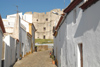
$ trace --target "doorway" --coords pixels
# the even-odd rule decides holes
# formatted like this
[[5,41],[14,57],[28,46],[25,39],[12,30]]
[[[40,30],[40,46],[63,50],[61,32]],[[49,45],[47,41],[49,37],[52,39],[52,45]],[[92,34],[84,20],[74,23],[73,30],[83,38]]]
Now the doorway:
[[78,67],[83,67],[83,47],[82,43],[79,43],[78,46]]
[[24,57],[24,43],[22,43],[22,57]]
[[45,39],[45,35],[44,34],[43,39]]

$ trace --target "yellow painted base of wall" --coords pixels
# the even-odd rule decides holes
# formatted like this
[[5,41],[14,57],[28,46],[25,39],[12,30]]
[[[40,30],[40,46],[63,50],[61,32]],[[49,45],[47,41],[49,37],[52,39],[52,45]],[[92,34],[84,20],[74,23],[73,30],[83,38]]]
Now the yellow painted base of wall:
[[22,55],[20,54],[21,59],[22,57]]
[[35,52],[35,49],[32,51]]
[[57,63],[57,67],[58,65],[58,60],[56,58],[55,62]]
[[[29,55],[30,54],[32,54],[31,50],[30,52],[28,52],[23,56],[25,57]],[[35,51],[35,50],[34,49],[34,51]]]

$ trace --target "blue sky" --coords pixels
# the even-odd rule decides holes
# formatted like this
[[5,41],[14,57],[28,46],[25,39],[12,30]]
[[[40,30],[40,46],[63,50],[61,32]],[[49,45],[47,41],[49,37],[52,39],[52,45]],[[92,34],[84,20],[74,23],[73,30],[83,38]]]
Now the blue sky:
[[57,9],[58,8],[63,9],[69,5],[70,1],[71,0],[65,0],[65,7],[64,4],[64,0],[0,0],[0,13],[2,17],[2,18],[6,18],[6,15],[8,15],[16,13],[17,8],[16,7],[17,4],[19,7],[18,9],[19,11],[24,13],[27,12],[31,11],[32,12],[41,12],[39,13],[44,12],[48,12],[52,10],[53,9]]

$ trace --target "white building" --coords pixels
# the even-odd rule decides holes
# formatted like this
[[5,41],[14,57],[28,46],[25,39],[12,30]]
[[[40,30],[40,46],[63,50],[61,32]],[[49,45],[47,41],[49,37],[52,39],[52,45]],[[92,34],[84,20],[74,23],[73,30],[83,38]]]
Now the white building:
[[[32,14],[24,14],[23,17],[23,19],[21,19],[21,24],[22,24],[26,27],[27,37],[28,40],[27,41],[30,46],[28,53],[29,52],[33,52],[35,49],[35,32],[36,30],[34,24],[32,22]],[[30,49],[31,49],[31,50],[30,51]]]
[[2,56],[2,51],[3,39],[3,33],[5,33],[5,29],[3,23],[1,16],[0,14],[0,67],[1,67],[2,62],[1,64]]
[[18,13],[18,14],[7,15],[7,19],[3,19],[4,24],[7,32],[5,35],[9,35],[8,34],[17,40],[17,47],[16,45],[17,51],[17,59],[20,59],[25,56],[28,55],[28,54],[33,52],[35,47],[35,32],[36,30],[33,24],[32,23],[32,15],[30,14],[25,13],[23,16],[22,13]]
[[25,26],[21,24],[21,35],[22,39],[21,37],[22,45],[22,56],[23,58],[25,54],[26,56],[27,48],[27,34]]
[[[13,32],[14,25],[16,21],[16,14],[11,14],[13,15],[7,15],[7,18],[5,19],[3,19],[3,24],[4,22],[5,29],[7,32],[5,33],[12,34]],[[22,18],[22,13],[18,13],[21,18]]]
[[100,59],[99,61],[100,57],[99,54],[100,54],[99,50],[100,44],[99,46],[100,42],[100,33],[99,35],[100,31],[100,1],[96,0],[89,0],[87,1],[83,0],[85,1],[79,0],[76,0],[72,1],[68,7],[64,10],[64,13],[66,13],[65,17],[61,17],[57,26],[54,33],[54,55],[55,55],[58,66],[59,67],[100,67],[100,61],[99,63]]

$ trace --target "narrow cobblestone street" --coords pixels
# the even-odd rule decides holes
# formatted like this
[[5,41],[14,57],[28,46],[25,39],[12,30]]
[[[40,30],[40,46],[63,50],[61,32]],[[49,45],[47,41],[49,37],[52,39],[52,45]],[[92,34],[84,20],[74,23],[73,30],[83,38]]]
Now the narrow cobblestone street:
[[46,51],[34,52],[34,53],[29,55],[25,57],[21,60],[19,60],[19,61],[15,63],[14,67],[55,67],[57,66],[52,64],[52,60],[49,55],[50,50],[49,52],[49,50]]

